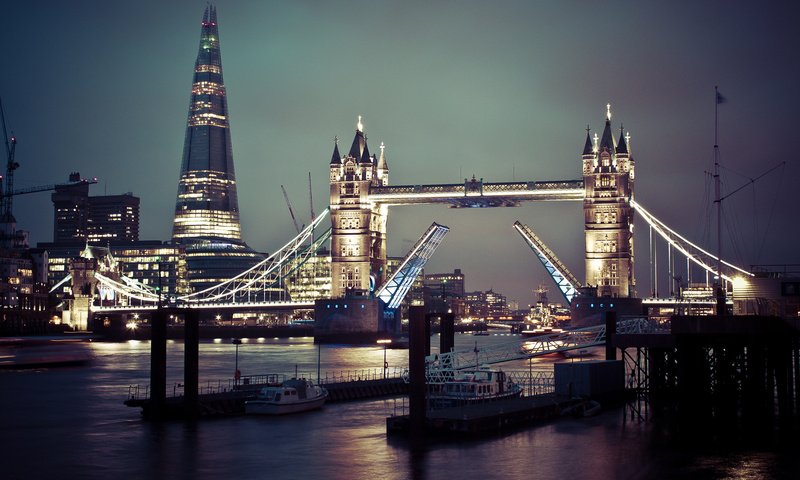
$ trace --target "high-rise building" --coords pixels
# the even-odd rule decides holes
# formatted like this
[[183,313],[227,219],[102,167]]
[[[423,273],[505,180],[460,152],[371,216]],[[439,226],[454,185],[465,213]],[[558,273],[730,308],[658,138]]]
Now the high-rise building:
[[[51,197],[54,208],[54,218],[53,239],[54,243],[73,243],[80,244],[86,241],[100,243],[127,241],[137,241],[139,237],[139,198],[130,193],[119,195],[89,196],[89,183],[76,183],[74,184],[57,186]],[[69,178],[70,182],[80,181],[80,175],[74,171]]]
[[263,258],[242,242],[226,93],[223,78],[216,8],[208,5],[202,20],[200,44],[194,70],[183,156],[173,226],[172,240],[185,246],[190,287],[195,291],[234,277]]

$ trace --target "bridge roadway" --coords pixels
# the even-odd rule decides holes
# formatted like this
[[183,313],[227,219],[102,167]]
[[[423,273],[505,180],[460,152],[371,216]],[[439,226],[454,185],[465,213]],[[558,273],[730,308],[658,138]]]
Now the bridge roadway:
[[[272,302],[264,302],[216,303],[208,302],[202,303],[198,302],[175,304],[163,303],[162,308],[188,308],[201,310],[248,309],[256,309],[268,311],[275,311],[295,309],[314,309],[314,302],[277,301]],[[96,313],[119,313],[151,311],[157,310],[160,306],[152,305],[102,306],[93,306],[92,311]]]
[[370,187],[369,199],[374,202],[387,205],[401,205],[447,203],[453,208],[474,208],[512,206],[517,206],[524,201],[578,201],[584,199],[584,180],[526,182],[485,183],[474,178],[461,184],[403,185]]

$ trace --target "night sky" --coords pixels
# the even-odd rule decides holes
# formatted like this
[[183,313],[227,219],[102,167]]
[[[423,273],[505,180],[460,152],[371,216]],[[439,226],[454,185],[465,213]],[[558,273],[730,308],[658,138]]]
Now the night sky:
[[[296,213],[309,223],[308,171],[312,173],[315,211],[328,205],[327,168],[336,134],[348,148],[360,113],[372,152],[385,141],[391,184],[456,183],[474,175],[487,181],[579,179],[586,124],[601,132],[607,103],[611,102],[616,135],[621,121],[631,133],[631,147],[636,163],[636,200],[673,228],[713,251],[716,245],[711,208],[714,131],[714,85],[727,99],[718,112],[723,188],[728,193],[782,162],[786,164],[726,199],[725,257],[738,264],[800,264],[798,198],[800,171],[797,118],[800,107],[800,15],[791,2],[644,2],[278,1],[217,1],[220,36],[244,239],[256,250],[273,251],[292,238],[294,229],[279,186],[285,184]],[[18,137],[16,188],[63,182],[73,170],[102,181],[90,189],[93,195],[132,192],[141,198],[141,239],[169,240],[204,0],[118,2],[77,0],[5,2],[0,15],[0,89],[8,125]],[[393,207],[389,220],[389,255],[403,255],[432,220],[452,227],[426,272],[465,271],[468,290],[495,289],[524,304],[534,300],[531,290],[543,282],[557,300],[554,285],[511,224],[517,219],[533,227],[579,278],[583,278],[583,216],[580,202],[526,204],[519,208],[459,211],[442,207]],[[18,228],[30,231],[32,243],[52,240],[53,209],[48,192],[15,198]],[[647,227],[637,220],[637,276],[640,294],[649,292]]]

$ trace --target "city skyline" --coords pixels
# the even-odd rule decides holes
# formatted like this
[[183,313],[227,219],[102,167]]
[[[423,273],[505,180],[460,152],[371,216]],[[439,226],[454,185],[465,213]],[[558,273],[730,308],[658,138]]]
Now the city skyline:
[[[531,5],[525,2],[439,4],[352,2],[274,4],[217,2],[238,182],[243,240],[259,251],[274,251],[295,233],[279,186],[284,185],[303,224],[309,221],[307,174],[311,171],[316,213],[328,204],[327,170],[334,135],[346,140],[354,132],[357,115],[363,115],[364,131],[374,147],[384,141],[392,171],[390,184],[457,183],[474,175],[487,181],[579,179],[586,124],[601,133],[607,102],[611,102],[614,128],[621,123],[632,133],[631,150],[637,161],[636,200],[688,238],[714,249],[708,174],[713,168],[715,84],[729,101],[720,107],[719,134],[725,192],[731,192],[778,164],[787,163],[730,198],[738,243],[726,243],[724,256],[737,263],[800,263],[791,241],[800,235],[792,186],[800,180],[799,163],[793,155],[793,116],[800,103],[796,87],[800,63],[789,48],[798,42],[791,7],[765,9],[747,5],[649,6],[618,4],[600,11],[579,4]],[[72,170],[100,180],[92,195],[132,192],[141,198],[141,239],[169,239],[185,127],[187,74],[197,50],[197,25],[206,2],[184,1],[164,5],[140,3],[135,16],[129,8],[97,2],[8,6],[0,49],[8,66],[0,84],[8,125],[18,137],[16,187],[62,182]],[[524,304],[536,301],[532,289],[542,282],[557,296],[542,267],[510,225],[516,220],[532,226],[579,277],[583,278],[583,222],[580,202],[531,204],[516,208],[474,212],[435,207],[394,207],[389,213],[388,254],[401,257],[432,220],[450,227],[452,231],[425,269],[430,272],[465,271],[468,290],[496,290]],[[47,195],[17,198],[14,211],[20,229],[30,230],[34,243],[52,239],[52,206]],[[647,293],[647,230],[637,221],[636,254],[639,294]]]

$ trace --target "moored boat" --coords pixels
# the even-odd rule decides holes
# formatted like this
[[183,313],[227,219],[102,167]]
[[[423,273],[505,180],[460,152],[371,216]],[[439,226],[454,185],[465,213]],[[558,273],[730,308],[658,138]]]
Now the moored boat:
[[440,383],[429,383],[428,388],[428,397],[432,408],[444,408],[518,397],[522,395],[522,387],[510,380],[504,371],[490,369],[487,365],[476,369],[456,372],[452,378]]
[[268,386],[261,389],[258,394],[256,399],[245,402],[245,414],[278,415],[302,412],[320,408],[328,398],[328,391],[304,378],[296,379],[285,380],[280,386]]
[[80,365],[88,363],[93,359],[92,351],[88,344],[81,339],[40,337],[29,337],[27,338],[10,338],[0,339],[0,368],[14,369],[55,367]]

